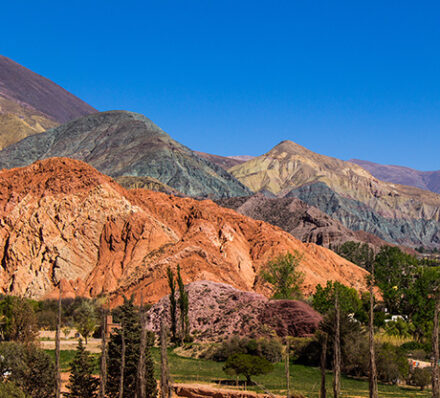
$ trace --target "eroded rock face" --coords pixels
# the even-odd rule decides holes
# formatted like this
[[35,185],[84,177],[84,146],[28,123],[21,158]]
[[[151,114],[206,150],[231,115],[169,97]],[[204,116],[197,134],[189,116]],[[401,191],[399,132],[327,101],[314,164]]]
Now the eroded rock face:
[[200,201],[139,189],[128,191],[83,162],[59,157],[37,162],[28,167],[0,171],[0,288],[2,292],[39,298],[57,294],[57,287],[61,283],[63,295],[94,296],[105,293],[111,296],[114,305],[122,301],[122,295],[140,297],[140,292],[148,302],[155,302],[167,293],[166,270],[169,265],[173,269],[180,265],[185,283],[201,280],[210,280],[229,284],[239,289],[270,293],[258,278],[262,266],[278,254],[296,250],[305,254],[300,269],[305,275],[304,291],[309,294],[317,284],[331,279],[359,289],[364,287],[366,272],[327,249],[311,244],[304,244],[279,228],[243,216],[232,210],[221,208],[210,200]]
[[[223,340],[234,335],[254,337],[267,336],[271,335],[275,332],[279,336],[286,336],[305,337],[313,334],[323,317],[304,302],[289,300],[268,300],[265,296],[253,292],[241,291],[229,285],[207,281],[199,281],[188,284],[186,288],[189,298],[189,320],[191,333],[197,340]],[[170,323],[170,304],[169,297],[165,296],[148,311],[148,328],[158,334],[163,316]]]

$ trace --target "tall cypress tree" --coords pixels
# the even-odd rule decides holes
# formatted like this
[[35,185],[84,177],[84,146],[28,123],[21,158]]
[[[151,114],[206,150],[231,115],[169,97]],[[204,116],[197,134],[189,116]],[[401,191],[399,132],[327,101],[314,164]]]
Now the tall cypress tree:
[[168,279],[168,283],[170,288],[170,293],[169,297],[170,303],[170,311],[171,323],[170,327],[172,336],[172,341],[174,344],[177,340],[177,314],[176,291],[176,287],[175,283],[174,274],[170,267],[168,267],[167,272]]
[[71,391],[68,393],[64,393],[64,396],[70,398],[96,398],[99,382],[98,378],[93,376],[93,372],[95,364],[93,358],[90,353],[86,351],[81,338],[79,340],[76,352],[71,364],[71,373],[69,377],[69,381],[67,388]]
[[184,284],[181,275],[180,271],[180,267],[178,264],[177,269],[177,282],[179,289],[179,306],[180,312],[181,334],[180,336],[182,345],[189,336],[189,320],[188,316],[189,302],[188,294],[185,290]]
[[[124,304],[120,307],[121,317],[121,328],[111,335],[108,348],[108,370],[107,393],[110,398],[114,398],[119,397],[121,375],[122,341],[122,335],[124,335],[125,345],[123,384],[123,398],[132,398],[136,396],[138,384],[138,371],[140,352],[141,328],[139,310],[133,305],[133,296],[130,300],[124,299]],[[154,337],[151,332],[148,334],[147,345],[145,351],[145,368],[146,398],[152,398],[157,396],[157,384],[154,375],[154,364],[151,354],[151,347],[154,342]]]

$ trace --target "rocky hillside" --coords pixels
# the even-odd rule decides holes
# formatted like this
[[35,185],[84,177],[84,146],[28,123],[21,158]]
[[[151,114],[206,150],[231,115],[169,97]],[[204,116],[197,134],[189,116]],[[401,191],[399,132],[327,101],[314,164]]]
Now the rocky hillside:
[[[300,301],[284,300],[268,300],[265,296],[252,292],[242,291],[226,284],[207,281],[199,281],[188,284],[186,288],[189,298],[189,321],[191,334],[198,340],[223,340],[234,335],[251,337],[270,336],[277,335],[282,337],[287,336],[303,337],[313,335],[323,317],[305,303]],[[170,323],[170,304],[169,297],[167,294],[147,312],[147,322],[148,328],[156,333],[160,332],[161,319],[165,317]]]
[[58,85],[9,59],[0,55],[0,150],[30,135],[42,132],[57,125],[85,115],[96,112],[96,110]]
[[402,166],[390,165],[383,165],[364,160],[353,159],[349,161],[356,164],[358,164],[377,178],[383,181],[415,187],[433,192],[440,193],[440,171],[421,171]]
[[69,159],[52,158],[37,162],[28,167],[0,171],[0,292],[37,297],[55,295],[60,282],[64,295],[96,296],[102,294],[110,294],[115,304],[124,295],[143,293],[148,302],[154,302],[167,294],[166,267],[180,264],[185,283],[202,280],[226,283],[239,289],[271,294],[258,276],[263,265],[278,254],[297,250],[305,255],[299,269],[305,274],[304,291],[310,294],[317,283],[325,283],[329,278],[357,288],[364,288],[366,271],[343,259],[328,249],[312,244],[304,244],[279,228],[248,218],[229,209],[222,208],[209,200],[199,201],[194,199],[177,197],[141,189],[127,191],[112,180],[81,161]]
[[141,177],[145,176],[152,177],[185,195],[208,197],[225,197],[247,195],[249,190],[223,169],[198,156],[188,148],[177,142],[148,119],[140,114],[122,111],[109,111],[86,116],[40,134],[29,137],[7,148],[0,152],[0,168],[22,167],[40,159],[52,157],[67,157],[85,161],[101,172],[112,177],[131,176]]
[[216,201],[219,205],[233,209],[239,213],[255,219],[264,221],[277,226],[290,233],[301,241],[315,243],[327,247],[340,245],[348,241],[352,241],[365,242],[376,248],[378,248],[388,243],[374,235],[361,231],[352,231],[339,222],[317,208],[309,205],[303,201],[295,197],[271,198],[259,193],[249,197],[242,197],[222,199]]
[[253,191],[268,191],[281,197],[296,197],[317,208],[340,221],[349,229],[366,231],[392,243],[413,246],[440,247],[440,195],[416,188],[380,181],[364,169],[356,164],[314,153],[290,141],[284,141],[267,153],[230,169],[231,173]]

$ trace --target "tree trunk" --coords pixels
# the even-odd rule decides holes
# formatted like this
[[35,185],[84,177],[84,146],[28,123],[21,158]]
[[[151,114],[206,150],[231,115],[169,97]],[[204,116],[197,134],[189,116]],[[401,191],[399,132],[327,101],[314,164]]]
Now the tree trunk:
[[340,335],[340,315],[339,298],[339,294],[337,288],[335,290],[335,327],[334,346],[334,350],[333,369],[334,377],[333,384],[334,398],[338,398],[340,393],[340,384],[341,362]]
[[439,323],[440,301],[440,296],[436,291],[435,301],[435,305],[433,325],[432,342],[433,359],[432,368],[432,398],[440,398],[439,372]]
[[139,350],[140,350],[139,356],[138,373],[137,377],[138,381],[138,398],[146,398],[146,377],[145,358],[145,354],[147,346],[147,330],[146,323],[145,314],[143,306],[143,298],[141,297],[140,315],[141,331]]
[[374,336],[374,296],[373,292],[374,278],[374,265],[373,263],[371,273],[371,277],[369,290],[370,294],[369,322],[369,398],[378,398],[377,374],[376,365],[375,355]]
[[327,351],[327,347],[328,337],[327,333],[323,333],[322,337],[321,346],[320,370],[321,372],[321,381],[320,398],[326,398],[326,367]]
[[287,398],[291,397],[290,396],[290,351],[290,347],[288,337],[286,339],[286,345],[285,364],[286,386],[287,394]]
[[126,349],[125,338],[124,324],[122,327],[122,336],[121,357],[120,376],[119,397],[119,398],[123,398],[124,392],[124,385],[125,365],[125,353]]
[[60,398],[61,394],[61,381],[60,358],[60,342],[61,320],[62,307],[61,298],[61,284],[60,287],[58,303],[58,315],[55,340],[56,340],[55,347],[55,351],[56,373],[56,398]]
[[167,329],[164,321],[162,318],[161,323],[160,336],[161,358],[161,377],[160,382],[161,398],[171,398],[171,392],[169,376],[169,371],[167,351]]
[[107,347],[106,343],[107,337],[107,316],[108,314],[107,309],[103,309],[103,319],[102,332],[101,336],[102,338],[101,353],[100,374],[100,383],[99,398],[105,398],[106,392],[107,370]]

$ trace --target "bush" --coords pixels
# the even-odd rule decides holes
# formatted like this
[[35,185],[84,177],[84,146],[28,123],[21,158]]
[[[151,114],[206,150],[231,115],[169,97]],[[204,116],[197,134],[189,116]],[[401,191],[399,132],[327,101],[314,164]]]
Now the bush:
[[380,381],[396,384],[398,380],[407,379],[409,372],[409,366],[408,361],[403,351],[388,343],[385,343],[377,347],[376,360],[377,374]]
[[206,359],[210,359],[219,362],[224,362],[230,357],[235,354],[247,354],[262,357],[272,363],[279,362],[282,358],[283,347],[278,339],[261,338],[256,340],[247,338],[241,338],[238,336],[233,336],[232,338],[212,347],[212,348],[205,356]]
[[423,391],[425,387],[431,383],[431,376],[432,370],[429,366],[425,368],[415,368],[411,373],[409,380],[409,384],[420,387],[421,390]]

